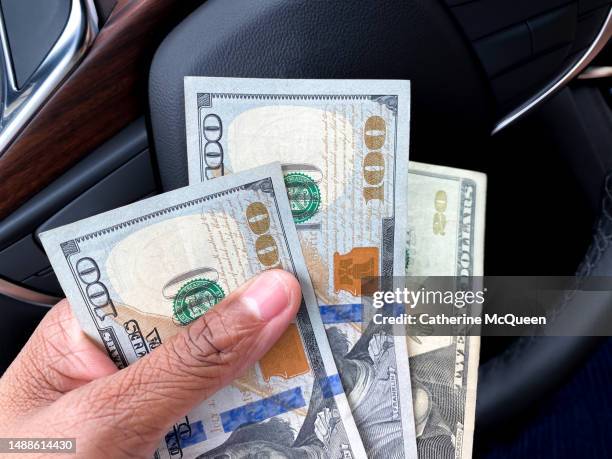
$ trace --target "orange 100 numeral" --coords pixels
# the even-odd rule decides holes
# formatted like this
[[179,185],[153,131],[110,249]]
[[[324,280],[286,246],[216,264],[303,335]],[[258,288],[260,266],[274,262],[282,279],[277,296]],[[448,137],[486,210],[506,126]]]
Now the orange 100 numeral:
[[371,116],[366,120],[364,128],[364,141],[365,145],[369,151],[365,156],[363,162],[363,174],[366,184],[363,190],[364,199],[368,202],[374,199],[384,201],[384,189],[385,161],[384,156],[379,150],[384,146],[386,138],[386,124],[384,119],[379,116]]
[[270,216],[268,210],[264,204],[260,202],[254,202],[249,205],[246,210],[247,221],[250,229],[257,237],[255,243],[255,248],[258,259],[263,266],[267,268],[272,268],[280,264],[278,247],[275,240],[268,232],[270,228]]

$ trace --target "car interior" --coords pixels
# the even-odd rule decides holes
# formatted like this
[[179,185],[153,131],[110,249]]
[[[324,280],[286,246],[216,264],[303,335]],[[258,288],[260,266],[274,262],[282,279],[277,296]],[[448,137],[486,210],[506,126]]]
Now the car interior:
[[[187,175],[183,77],[191,75],[266,78],[410,79],[412,89],[410,160],[475,170],[488,175],[485,259],[485,275],[540,276],[612,276],[612,178],[612,47],[612,0],[595,0],[0,0],[1,81],[0,153],[0,373],[6,369],[49,308],[64,296],[39,240],[40,232],[186,185]],[[481,346],[474,453],[477,458],[606,456],[612,452],[606,441],[612,378],[612,340],[592,337],[586,329],[581,337],[484,337]]]

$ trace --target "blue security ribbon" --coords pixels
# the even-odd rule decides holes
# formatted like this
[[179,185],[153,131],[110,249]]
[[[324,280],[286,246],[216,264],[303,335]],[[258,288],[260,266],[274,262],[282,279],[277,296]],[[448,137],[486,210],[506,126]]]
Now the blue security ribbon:
[[221,413],[221,421],[225,432],[229,433],[241,426],[261,422],[265,420],[292,410],[303,407],[306,405],[301,388],[297,387],[264,399],[249,403],[244,405]]
[[354,304],[320,305],[319,308],[322,320],[324,324],[342,323],[355,322],[361,322],[363,314],[362,315],[363,308],[361,303],[352,303]]
[[319,380],[318,382],[322,390],[323,398],[330,398],[342,393],[343,389],[339,375],[335,374]]

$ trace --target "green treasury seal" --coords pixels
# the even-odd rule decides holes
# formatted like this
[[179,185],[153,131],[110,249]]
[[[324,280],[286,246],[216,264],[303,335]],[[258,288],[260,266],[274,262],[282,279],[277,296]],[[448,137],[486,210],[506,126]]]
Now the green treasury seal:
[[182,286],[174,299],[173,306],[174,318],[182,325],[186,325],[204,314],[225,297],[223,289],[214,281],[203,279],[193,279]]
[[321,197],[319,187],[311,177],[301,173],[289,173],[284,176],[284,180],[287,188],[293,218],[295,223],[301,223],[305,222],[315,215],[319,208],[321,201]]

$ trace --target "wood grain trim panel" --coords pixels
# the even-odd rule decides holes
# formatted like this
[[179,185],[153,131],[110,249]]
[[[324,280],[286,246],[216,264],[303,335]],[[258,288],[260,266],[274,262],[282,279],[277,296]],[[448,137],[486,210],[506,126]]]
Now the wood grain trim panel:
[[83,61],[52,96],[0,158],[0,218],[4,217],[49,183],[81,158],[139,116],[143,114],[147,105],[147,81],[150,62],[154,51],[169,29],[199,2],[180,0],[119,0]]

